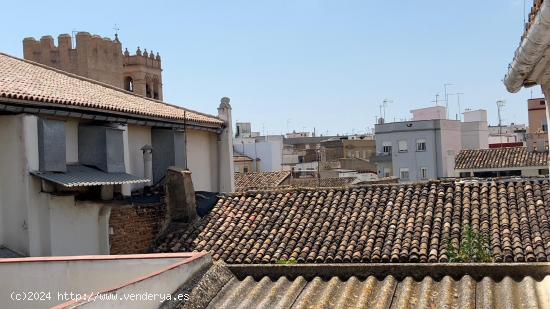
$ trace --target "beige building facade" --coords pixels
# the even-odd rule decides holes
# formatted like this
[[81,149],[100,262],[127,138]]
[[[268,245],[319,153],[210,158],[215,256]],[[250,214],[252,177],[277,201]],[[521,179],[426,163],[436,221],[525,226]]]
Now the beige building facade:
[[539,151],[548,151],[548,126],[546,116],[546,100],[543,98],[538,98],[536,99],[528,99],[528,118],[529,124],[527,134],[527,146],[530,150]]

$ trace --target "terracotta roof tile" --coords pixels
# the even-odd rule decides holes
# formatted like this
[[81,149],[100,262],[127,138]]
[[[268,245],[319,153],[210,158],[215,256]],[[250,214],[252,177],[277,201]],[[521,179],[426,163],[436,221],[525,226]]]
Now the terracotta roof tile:
[[258,189],[275,188],[281,185],[285,180],[289,178],[291,173],[288,171],[276,171],[274,172],[264,172],[240,173],[235,173],[235,186],[237,191],[240,191],[254,189]]
[[39,64],[0,53],[0,98],[17,99],[31,101],[38,103],[48,103],[66,107],[81,108],[91,108],[106,111],[117,112],[139,116],[151,117],[179,121],[183,121],[185,113],[189,121],[219,126],[223,125],[223,121],[216,117],[189,110],[183,108],[133,94],[118,88],[92,80]]
[[494,168],[523,167],[534,166],[547,166],[548,158],[548,152],[529,152],[526,147],[511,147],[509,148],[479,149],[477,150],[462,150],[457,156],[455,160],[455,169],[471,169]]
[[319,179],[315,178],[308,178],[302,179],[296,178],[291,180],[291,186],[296,187],[308,188],[317,187],[341,187],[351,185],[357,180],[357,177],[342,177],[338,178],[323,178]]
[[258,192],[248,192],[220,197],[212,212],[190,227],[171,231],[155,249],[159,252],[182,251],[211,251],[214,259],[232,263],[275,263],[280,260],[296,259],[299,263],[402,262],[448,262],[448,242],[459,245],[462,239],[462,227],[466,225],[485,236],[489,241],[491,255],[495,262],[523,262],[550,261],[550,190],[548,180],[523,180],[514,182],[501,181],[460,183],[450,182],[435,182],[416,184],[382,185],[336,189],[293,189]]

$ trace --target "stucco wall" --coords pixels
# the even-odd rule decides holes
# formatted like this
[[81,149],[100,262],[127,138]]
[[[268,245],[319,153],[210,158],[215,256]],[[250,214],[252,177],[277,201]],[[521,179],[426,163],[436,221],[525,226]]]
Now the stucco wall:
[[67,163],[78,163],[78,128],[79,124],[78,120],[74,119],[67,119],[65,124],[66,142],[66,159]]
[[[409,180],[420,180],[420,167],[427,167],[427,178],[436,178],[436,150],[438,146],[435,136],[435,130],[412,130],[409,132],[406,131],[377,133],[376,141],[377,147],[377,152],[382,152],[384,142],[391,142],[392,146],[392,176],[400,177],[400,168],[409,168]],[[416,151],[416,143],[417,139],[422,139],[426,140],[426,151],[420,152]],[[407,152],[398,152],[398,143],[401,139],[407,141]],[[381,175],[383,177],[383,167],[389,164],[379,164]]]
[[[22,262],[8,262],[0,263],[0,278],[10,278],[10,280],[0,280],[0,297],[3,307],[12,308],[46,308],[66,302],[58,297],[58,293],[95,293],[105,290],[115,288],[128,282],[132,282],[141,277],[163,269],[181,261],[181,258],[150,258],[114,259],[100,260],[93,258],[89,259]],[[179,270],[171,278],[154,276],[150,279],[142,280],[139,291],[133,289],[129,292],[143,293],[148,292],[171,293],[200,267],[211,261],[208,257],[174,268]],[[12,291],[22,292],[26,291],[51,292],[51,300],[10,302],[10,295]],[[151,309],[153,304],[158,307],[159,301],[153,302],[127,302],[123,304],[130,308],[136,308],[147,304]],[[109,307],[109,303],[102,303],[102,308]],[[155,278],[167,280],[163,285],[161,280],[154,280]]]
[[282,170],[282,153],[283,143],[282,139],[275,139],[267,141],[260,141],[253,143],[236,144],[235,150],[239,151],[252,158],[256,157],[260,159],[259,171],[263,172],[278,171]]
[[[151,127],[130,125],[128,127],[128,146],[129,168],[127,172],[133,175],[140,177],[145,177],[143,155],[141,148],[146,145],[151,145]],[[141,184],[136,184],[132,185],[131,189],[134,190],[142,188],[147,184],[143,183]],[[148,175],[152,175],[152,171],[148,171],[151,173]]]
[[438,132],[441,144],[440,152],[441,154],[441,167],[439,177],[451,177],[455,176],[455,172],[454,168],[455,164],[455,159],[461,149],[462,145],[462,141],[461,126],[460,122],[456,121],[444,120],[440,120],[440,129]]
[[488,142],[489,136],[487,122],[483,121],[476,121],[474,122],[465,122],[461,123],[462,141],[462,149],[484,149],[488,148]]
[[192,174],[193,183],[196,191],[205,191],[218,192],[218,161],[217,138],[217,134],[204,131],[194,130],[189,130],[187,137],[188,163],[188,167]]
[[0,116],[0,145],[2,145],[2,151],[0,151],[0,170],[3,174],[0,178],[0,195],[2,199],[1,203],[2,207],[1,227],[3,231],[3,243],[10,248],[25,254],[29,254],[29,240],[28,233],[26,191],[27,184],[26,173],[28,169],[24,155],[25,151],[24,147],[23,120],[23,116]]
[[[1,215],[2,243],[8,247],[25,255],[34,256],[85,254],[91,254],[106,253],[101,244],[107,242],[106,223],[102,224],[102,220],[97,207],[85,205],[76,208],[73,196],[55,196],[45,193],[41,193],[41,181],[37,178],[30,175],[30,171],[38,170],[38,148],[37,117],[25,115],[0,116],[0,143],[3,147],[0,153],[0,170],[2,174],[0,178],[0,195]],[[77,127],[77,123],[71,123],[69,133]],[[76,148],[68,147],[72,149],[70,156],[77,155]],[[100,226],[104,227],[105,231],[100,231]],[[68,137],[74,146],[73,139]]]
[[72,196],[59,196],[49,195],[50,222],[51,244],[51,255],[75,255],[98,254],[106,254],[109,252],[103,252],[102,247],[108,240],[103,230],[108,228],[102,223],[101,217],[108,215],[102,208],[106,206],[104,204],[91,202],[76,202]]

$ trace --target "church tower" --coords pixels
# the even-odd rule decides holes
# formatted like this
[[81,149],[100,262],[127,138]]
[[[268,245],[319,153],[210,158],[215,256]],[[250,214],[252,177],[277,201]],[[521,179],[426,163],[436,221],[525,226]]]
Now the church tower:
[[146,48],[143,53],[139,47],[138,47],[134,55],[130,55],[127,49],[124,51],[123,64],[124,89],[146,97],[162,101],[163,97],[162,93],[162,76],[161,59],[158,53],[155,55],[153,51],[147,52]]
[[24,58],[36,62],[101,82],[129,91],[142,96],[162,101],[162,72],[160,54],[146,51],[142,52],[139,47],[134,55],[130,55],[127,49],[122,53],[122,46],[116,33],[114,40],[83,32],[78,32],[75,37],[75,42],[73,47],[73,38],[67,34],[61,34],[58,38],[58,43],[56,47],[52,36],[44,36],[38,41],[33,38],[24,38],[23,43]]

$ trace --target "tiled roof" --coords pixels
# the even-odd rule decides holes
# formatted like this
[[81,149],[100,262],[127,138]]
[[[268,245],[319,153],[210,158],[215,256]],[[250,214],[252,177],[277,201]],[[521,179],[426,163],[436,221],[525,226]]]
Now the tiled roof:
[[290,171],[277,171],[273,172],[264,172],[242,173],[235,173],[235,186],[238,191],[250,189],[274,188],[279,186],[284,181],[290,177]]
[[176,106],[139,96],[115,87],[26,60],[19,59],[5,54],[0,53],[0,98],[4,98],[31,101],[41,104],[47,103],[61,106],[66,108],[85,109],[92,109],[129,114],[137,116],[151,117],[175,121],[183,121],[185,112],[188,121],[218,126],[223,125],[223,121],[216,117],[189,110]]
[[[234,150],[233,153],[233,158],[234,162],[250,162],[255,160],[250,157]],[[257,159],[258,161],[261,159]]]
[[211,212],[186,230],[173,230],[160,241],[155,251],[161,252],[180,251],[211,251],[214,259],[232,263],[275,263],[281,260],[295,259],[298,263],[401,262],[445,262],[449,260],[448,243],[458,246],[462,238],[463,228],[466,224],[489,239],[490,253],[495,262],[550,261],[550,197],[548,180],[523,180],[514,182],[432,182],[419,184],[377,185],[339,189],[296,189],[241,193],[221,197]]
[[357,179],[357,177],[342,177],[340,178],[323,178],[319,179],[315,178],[306,178],[302,179],[296,178],[291,181],[291,186],[296,187],[300,187],[304,188],[311,187],[341,187],[353,184]]
[[498,168],[525,167],[533,166],[542,167],[547,166],[548,158],[548,152],[534,152],[528,151],[526,147],[512,147],[510,148],[478,149],[476,150],[461,150],[455,160],[455,169],[475,169]]

